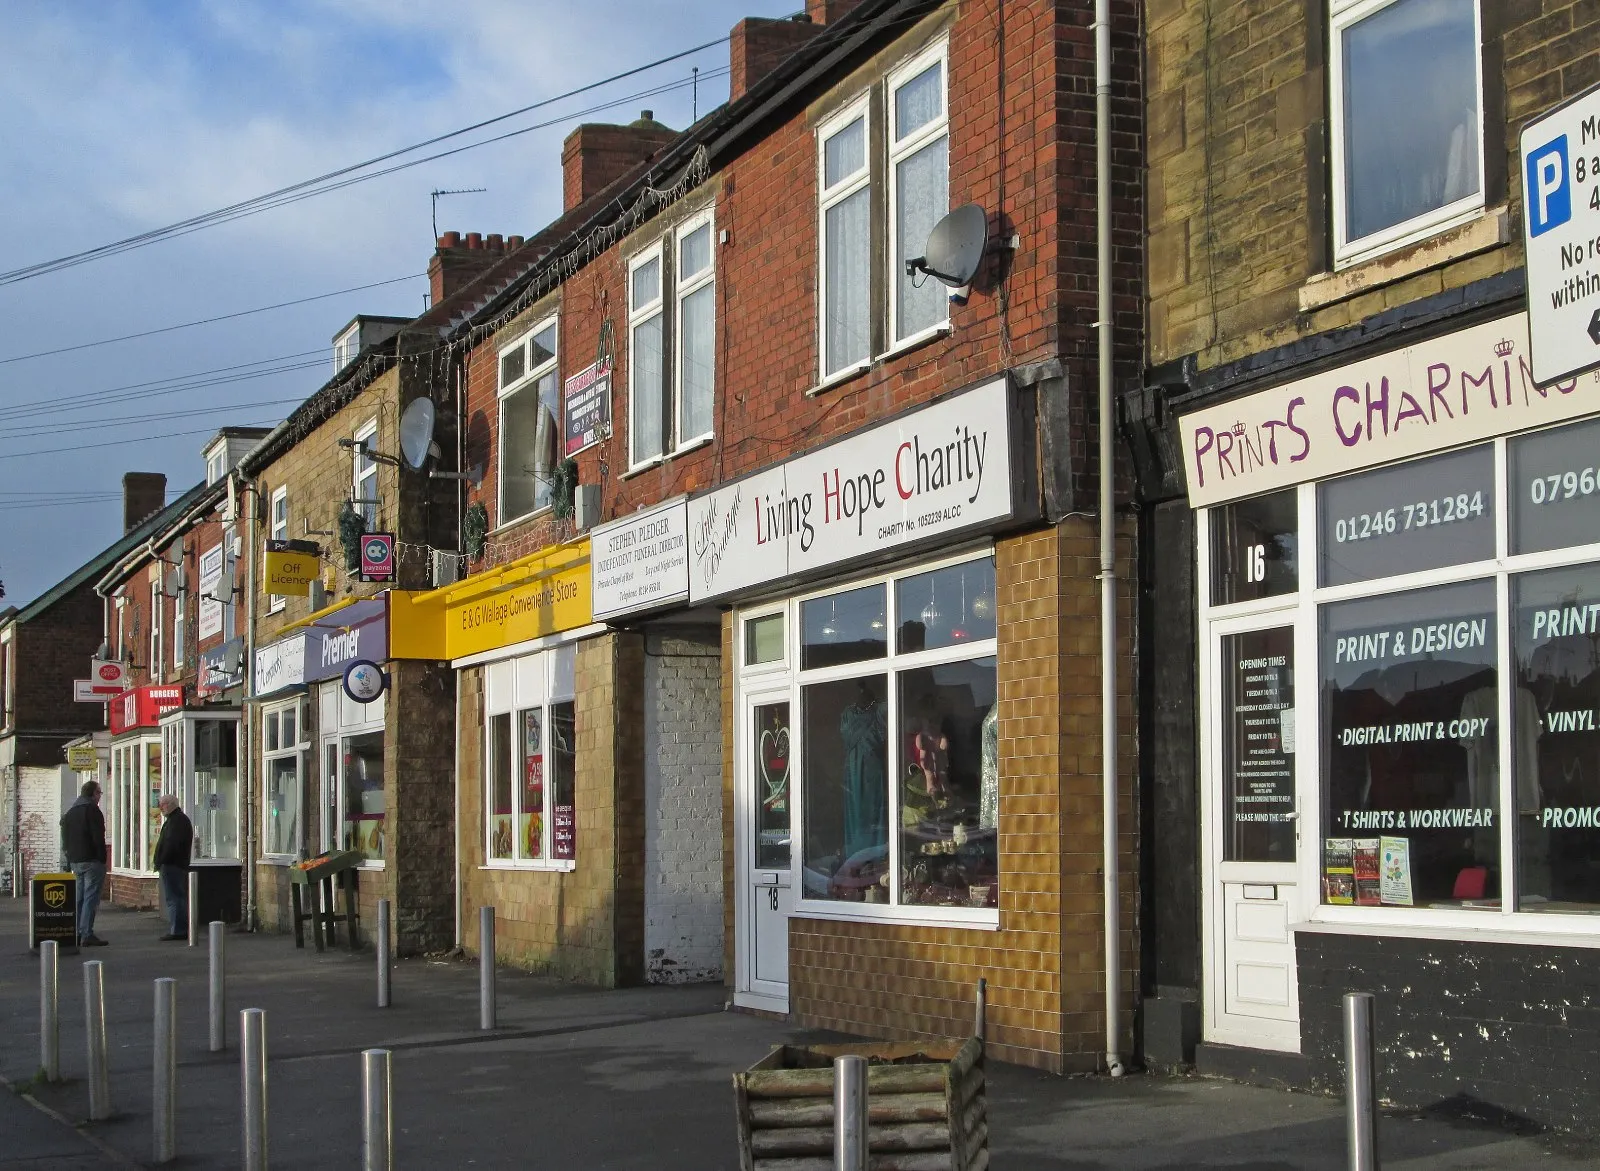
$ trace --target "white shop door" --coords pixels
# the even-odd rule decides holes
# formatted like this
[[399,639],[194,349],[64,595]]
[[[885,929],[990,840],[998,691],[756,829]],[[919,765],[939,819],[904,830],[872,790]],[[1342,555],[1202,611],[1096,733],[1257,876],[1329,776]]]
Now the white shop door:
[[794,907],[791,834],[792,793],[790,695],[786,690],[745,694],[737,737],[739,796],[738,808],[737,967],[736,1003],[741,1006],[788,1013],[788,919]]

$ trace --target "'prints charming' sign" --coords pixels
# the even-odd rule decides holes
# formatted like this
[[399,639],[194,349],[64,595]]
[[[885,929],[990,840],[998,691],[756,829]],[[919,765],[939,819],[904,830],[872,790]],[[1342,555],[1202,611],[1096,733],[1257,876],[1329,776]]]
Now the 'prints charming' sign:
[[1004,378],[910,414],[693,499],[689,502],[690,594],[694,602],[726,595],[742,588],[884,552],[899,546],[954,534],[1010,517],[1013,512],[1008,390]]
[[1183,416],[1180,421],[1189,499],[1193,507],[1207,506],[1466,444],[1600,410],[1600,378],[1588,375],[1542,388],[1535,386],[1529,362],[1527,316],[1516,314]]
[[681,498],[594,529],[591,535],[591,554],[593,569],[593,617],[600,620],[687,599],[689,590],[689,556],[687,534],[687,502]]

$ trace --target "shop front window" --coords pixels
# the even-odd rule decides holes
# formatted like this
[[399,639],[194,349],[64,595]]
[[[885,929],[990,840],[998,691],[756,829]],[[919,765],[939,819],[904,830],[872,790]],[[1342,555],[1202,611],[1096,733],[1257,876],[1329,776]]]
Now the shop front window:
[[160,822],[157,806],[161,793],[163,745],[159,738],[141,738],[112,746],[110,812],[108,817],[113,869],[126,872],[147,873],[153,871],[152,856]]
[[1292,594],[1298,590],[1298,506],[1296,490],[1287,490],[1230,504],[1215,510],[1211,522],[1211,604],[1222,605]]
[[384,732],[380,730],[344,737],[341,742],[340,775],[341,848],[360,853],[367,862],[381,862],[384,857],[385,796],[384,779]]
[[569,698],[574,688],[572,647],[492,665],[487,690],[485,801],[486,859],[501,863],[563,868],[576,859],[576,800],[575,703]]
[[[801,859],[803,898],[834,903],[989,909],[998,905],[997,831],[999,800],[998,718],[995,646],[995,582],[993,558],[988,556],[802,601],[799,605]],[[758,729],[758,777],[770,790],[779,767],[787,778],[788,704],[756,708],[757,719],[773,723]],[[787,809],[764,801],[758,816],[758,866],[764,851],[787,857]],[[897,631],[892,654],[885,634]]]
[[293,858],[300,853],[304,839],[304,828],[302,816],[302,759],[304,747],[298,720],[299,701],[268,709],[263,713],[262,855]]

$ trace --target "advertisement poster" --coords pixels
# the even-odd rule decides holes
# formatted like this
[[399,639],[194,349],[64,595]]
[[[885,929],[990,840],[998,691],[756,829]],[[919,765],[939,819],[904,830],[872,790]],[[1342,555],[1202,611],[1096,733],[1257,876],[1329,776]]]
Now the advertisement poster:
[[1381,842],[1381,861],[1380,884],[1381,902],[1386,905],[1413,906],[1413,899],[1408,839],[1404,837],[1382,837]]
[[224,567],[224,547],[220,543],[200,555],[199,562],[199,594],[197,640],[203,640],[222,633],[224,605],[216,596]]
[[575,858],[575,813],[573,805],[556,805],[553,811],[552,826],[552,858],[559,860],[571,860]]
[[1354,840],[1347,838],[1330,838],[1325,841],[1324,869],[1325,902],[1336,905],[1354,905]]
[[1381,906],[1380,887],[1380,839],[1376,838],[1354,839],[1353,860],[1354,896],[1356,905],[1367,906]]
[[609,362],[593,365],[566,379],[563,389],[565,427],[564,434],[564,454],[570,457],[596,443],[611,431],[611,366]]

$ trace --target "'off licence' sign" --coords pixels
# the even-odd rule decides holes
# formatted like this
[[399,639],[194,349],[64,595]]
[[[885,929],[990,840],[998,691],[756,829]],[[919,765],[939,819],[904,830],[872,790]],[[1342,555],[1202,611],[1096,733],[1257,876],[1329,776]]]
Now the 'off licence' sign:
[[953,535],[1013,516],[1009,391],[1002,378],[689,500],[690,594],[695,603],[750,587],[852,560],[873,557],[900,546]]
[[1520,137],[1524,184],[1524,238],[1527,266],[1527,295],[1534,380],[1542,384],[1600,365],[1600,86],[1596,86],[1524,127]]

